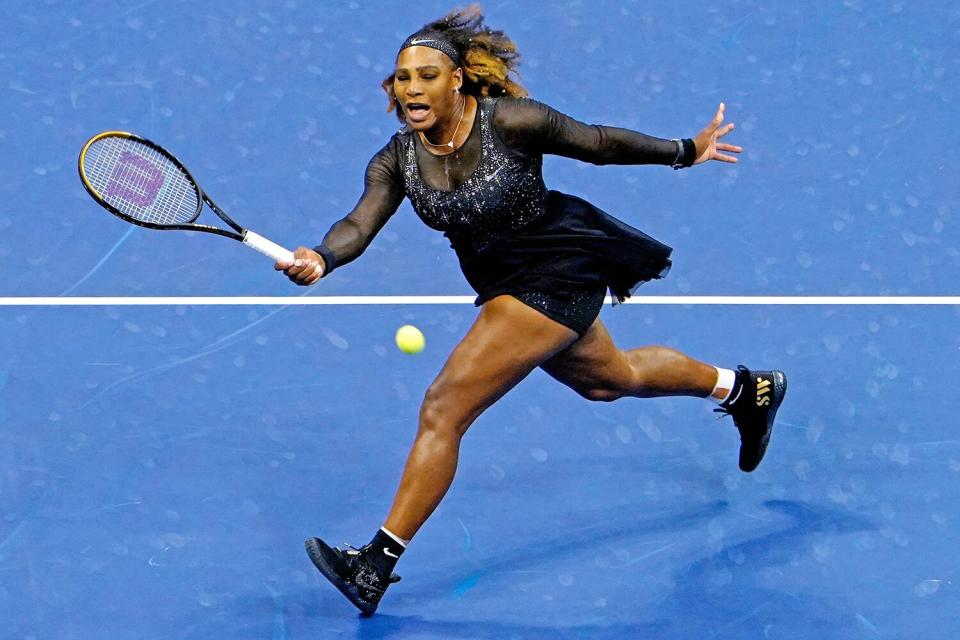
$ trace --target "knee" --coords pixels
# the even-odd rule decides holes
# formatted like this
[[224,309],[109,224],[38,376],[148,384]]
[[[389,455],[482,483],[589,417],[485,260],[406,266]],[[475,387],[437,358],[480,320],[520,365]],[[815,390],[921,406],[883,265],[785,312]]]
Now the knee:
[[419,435],[428,435],[433,437],[446,439],[453,438],[460,439],[466,429],[462,424],[463,420],[459,419],[455,404],[449,394],[442,389],[441,385],[435,384],[427,390],[420,408],[419,421]]

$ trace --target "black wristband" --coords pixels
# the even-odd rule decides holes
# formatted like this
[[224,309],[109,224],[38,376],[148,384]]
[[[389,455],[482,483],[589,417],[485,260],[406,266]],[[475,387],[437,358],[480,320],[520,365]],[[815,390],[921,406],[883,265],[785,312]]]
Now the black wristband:
[[677,169],[681,167],[682,157],[683,159],[684,148],[682,143],[680,139],[672,139],[671,141],[677,144],[677,154],[674,160],[670,165],[672,168]]
[[683,147],[683,153],[682,164],[683,168],[688,168],[694,164],[697,156],[696,147],[693,139],[686,138],[681,140]]
[[324,262],[324,271],[321,277],[325,277],[334,270],[336,263],[335,257],[331,249],[325,245],[321,244],[312,249],[321,256]]

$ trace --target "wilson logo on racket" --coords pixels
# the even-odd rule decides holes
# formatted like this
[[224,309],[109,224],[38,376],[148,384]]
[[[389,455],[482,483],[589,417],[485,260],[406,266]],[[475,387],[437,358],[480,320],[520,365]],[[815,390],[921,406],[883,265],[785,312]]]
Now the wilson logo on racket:
[[164,183],[162,171],[147,160],[129,151],[124,151],[120,155],[110,180],[103,193],[107,196],[117,197],[142,207],[148,207],[154,203]]
[[[185,166],[169,152],[155,143],[127,132],[107,131],[96,135],[85,143],[79,157],[78,168],[83,185],[92,198],[110,212],[128,222],[152,229],[204,231],[237,240],[279,262],[294,262],[292,252],[237,224],[204,193]],[[196,222],[205,204],[232,229],[224,229]]]

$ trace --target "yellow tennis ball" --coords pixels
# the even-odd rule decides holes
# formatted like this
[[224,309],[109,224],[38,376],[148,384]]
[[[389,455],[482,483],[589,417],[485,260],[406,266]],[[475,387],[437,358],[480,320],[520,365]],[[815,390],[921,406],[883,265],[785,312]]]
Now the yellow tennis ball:
[[421,352],[425,346],[425,338],[422,332],[414,326],[410,325],[404,325],[397,330],[395,338],[398,348],[403,352],[409,354],[415,354]]

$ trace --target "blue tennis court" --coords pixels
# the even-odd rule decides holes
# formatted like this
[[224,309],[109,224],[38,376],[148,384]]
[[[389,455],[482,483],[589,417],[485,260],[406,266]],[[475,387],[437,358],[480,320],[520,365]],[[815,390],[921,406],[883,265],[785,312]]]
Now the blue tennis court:
[[[306,536],[362,545],[385,517],[413,437],[422,394],[477,315],[473,305],[435,298],[471,294],[445,238],[421,225],[406,202],[362,257],[310,289],[295,288],[262,257],[231,242],[201,234],[159,233],[128,226],[96,207],[79,184],[75,160],[84,140],[102,129],[131,130],[169,146],[229,213],[288,247],[314,244],[357,200],[366,163],[399,125],[379,87],[404,36],[454,7],[433,1],[419,3],[110,3],[47,2],[16,7],[0,45],[2,107],[0,175],[0,456],[0,638],[884,638],[949,637],[959,620],[960,448],[952,409],[960,344],[957,279],[960,263],[953,128],[960,12],[941,3],[685,3],[675,6],[612,2],[486,3],[487,20],[518,41],[524,81],[533,96],[577,118],[674,138],[698,131],[723,99],[744,153],[739,164],[675,172],[663,167],[595,167],[555,157],[545,163],[548,186],[584,197],[675,247],[671,275],[641,288],[634,304],[605,308],[600,316],[622,348],[662,343],[723,367],[743,363],[786,370],[790,386],[767,457],[754,474],[737,470],[737,430],[702,401],[683,398],[589,403],[538,370],[485,413],[466,435],[455,485],[396,567],[403,580],[389,591],[375,616],[366,620],[320,576],[302,550]],[[392,342],[401,324],[415,324],[427,335],[424,353],[405,356]],[[304,304],[330,296],[384,296],[379,304]],[[750,304],[759,296],[789,296],[796,304]],[[889,304],[894,296],[927,296],[926,303]],[[723,304],[695,304],[693,296],[729,296]],[[142,296],[169,296],[166,303],[133,305]],[[844,303],[833,296],[870,296],[867,304]],[[671,296],[668,304],[644,304],[644,296]]]

